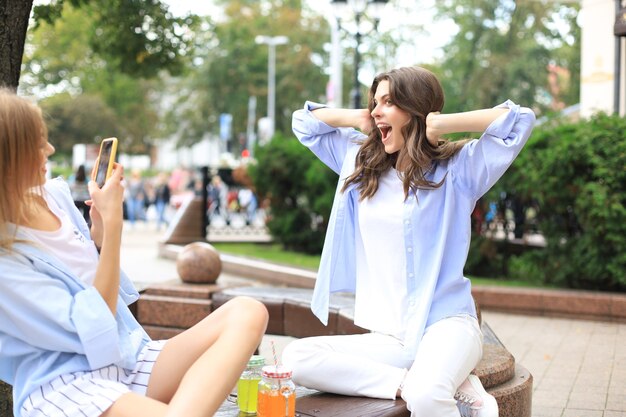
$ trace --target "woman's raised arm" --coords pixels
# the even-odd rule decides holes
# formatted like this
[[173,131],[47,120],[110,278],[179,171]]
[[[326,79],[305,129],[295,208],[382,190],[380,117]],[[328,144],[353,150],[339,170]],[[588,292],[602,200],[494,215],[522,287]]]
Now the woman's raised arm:
[[489,125],[501,115],[509,111],[509,109],[498,107],[457,113],[443,114],[436,112],[428,113],[426,120],[426,134],[428,139],[431,143],[436,144],[441,136],[446,134],[464,132],[482,132],[486,130]]
[[370,131],[372,124],[372,118],[370,112],[366,109],[349,109],[325,108],[319,108],[312,111],[316,118],[333,127],[352,127],[358,129],[366,134]]

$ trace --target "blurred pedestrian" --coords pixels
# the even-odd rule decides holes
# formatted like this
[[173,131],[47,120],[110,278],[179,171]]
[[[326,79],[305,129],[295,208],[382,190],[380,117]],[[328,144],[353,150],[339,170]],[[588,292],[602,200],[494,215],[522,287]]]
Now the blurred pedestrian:
[[160,172],[157,177],[154,189],[154,201],[157,217],[157,230],[159,230],[162,224],[168,226],[168,221],[166,217],[166,209],[168,208],[171,196],[171,193],[168,182],[168,175],[164,172]]
[[240,210],[244,211],[246,218],[246,224],[250,224],[254,222],[255,218],[256,212],[258,205],[256,196],[250,188],[244,187],[239,190],[238,195],[238,199]]
[[210,216],[217,215],[226,220],[228,219],[227,206],[228,192],[228,188],[219,175],[216,175],[212,177],[209,187],[209,194],[210,204],[209,208]]
[[70,187],[71,192],[74,203],[81,213],[85,221],[90,225],[89,206],[85,203],[90,198],[87,184],[88,180],[86,174],[85,166],[82,163],[77,169]]
[[145,221],[145,212],[146,200],[148,197],[144,181],[141,172],[136,169],[132,170],[130,178],[127,179],[126,192],[127,197],[125,202],[127,210],[128,219],[133,227],[137,220]]

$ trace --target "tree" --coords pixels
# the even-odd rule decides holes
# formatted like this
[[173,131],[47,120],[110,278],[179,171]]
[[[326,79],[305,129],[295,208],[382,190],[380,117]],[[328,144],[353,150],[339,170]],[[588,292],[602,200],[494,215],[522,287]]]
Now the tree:
[[235,137],[246,132],[248,117],[248,102],[250,97],[257,97],[256,117],[266,116],[268,49],[266,45],[257,45],[254,38],[258,35],[288,35],[290,43],[276,47],[276,131],[290,132],[290,116],[294,109],[300,107],[305,99],[323,99],[327,78],[323,71],[329,60],[323,44],[329,40],[329,28],[322,17],[303,13],[301,1],[297,0],[277,2],[234,0],[220,3],[224,5],[224,21],[214,24],[210,38],[206,40],[201,64],[192,69],[188,79],[182,80],[178,88],[179,99],[169,116],[170,124],[179,137],[179,144],[191,144],[198,141],[208,132],[217,133],[220,113],[233,114],[233,132]]
[[0,3],[0,16],[5,16],[5,20],[0,23],[0,86],[4,85],[16,89],[18,84],[23,53],[30,12],[32,7],[32,0],[5,0]]
[[457,111],[491,106],[508,98],[521,103],[536,103],[539,110],[550,110],[550,103],[541,100],[549,91],[549,65],[555,64],[569,71],[570,81],[562,86],[561,99],[568,105],[578,102],[580,56],[580,30],[575,21],[579,5],[535,1],[519,2],[508,0],[448,0],[436,3],[439,16],[451,19],[458,25],[459,31],[444,49],[445,58],[437,72],[441,74],[447,98],[446,111]]
[[[150,80],[140,78],[123,73],[118,67],[105,60],[90,47],[89,39],[92,29],[96,24],[95,17],[85,8],[66,7],[62,16],[50,23],[41,22],[36,30],[29,33],[27,43],[28,47],[24,57],[24,65],[22,81],[20,88],[23,92],[40,97],[50,95],[49,91],[66,93],[60,99],[55,101],[55,116],[76,110],[82,112],[95,107],[89,106],[83,109],[73,107],[74,100],[80,102],[82,93],[87,96],[86,101],[99,97],[107,111],[115,112],[115,122],[109,126],[98,124],[104,128],[99,134],[108,136],[119,135],[120,149],[127,153],[144,153],[148,149],[157,124],[157,117],[153,94],[159,83],[158,79]],[[93,137],[85,134],[80,141],[80,134],[60,135],[69,148],[75,143],[86,143]],[[58,107],[69,107],[62,112]],[[98,117],[97,113],[91,117]]]
[[[182,70],[181,58],[188,54],[191,41],[187,35],[186,28],[194,23],[196,17],[175,18],[169,13],[166,6],[158,0],[130,1],[122,0],[53,0],[48,4],[34,6],[34,20],[39,24],[43,22],[52,23],[62,15],[66,4],[75,7],[86,8],[94,17],[95,21],[89,41],[92,49],[123,72],[144,77],[153,77],[162,69],[177,73]],[[28,25],[28,20],[32,7],[32,0],[7,0],[0,3],[0,16],[4,17],[0,31],[0,83],[17,88],[20,75],[20,69]]]
[[61,157],[67,160],[71,160],[73,145],[81,143],[94,144],[99,142],[103,135],[121,138],[125,137],[124,127],[120,124],[116,115],[99,96],[85,94],[73,97],[66,93],[57,95],[39,102],[47,118],[48,133],[51,142],[55,146],[57,157]]
[[180,74],[183,69],[184,60],[182,58],[189,54],[192,41],[189,35],[189,28],[197,21],[195,15],[177,19],[168,12],[168,7],[159,0],[130,1],[126,0],[92,0],[91,12],[96,16],[97,26],[92,35],[92,45],[95,52],[99,54],[108,62],[114,64],[121,72],[141,78],[151,78],[157,75],[159,71],[166,70],[172,74]]

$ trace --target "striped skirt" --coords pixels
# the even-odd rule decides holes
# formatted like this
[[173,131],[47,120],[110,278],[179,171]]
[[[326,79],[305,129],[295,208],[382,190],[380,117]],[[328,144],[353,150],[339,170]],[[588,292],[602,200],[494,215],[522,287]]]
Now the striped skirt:
[[150,341],[141,351],[134,369],[127,370],[116,365],[112,365],[88,372],[77,372],[62,375],[43,385],[30,394],[21,407],[21,417],[98,417],[102,414],[122,395],[129,392],[145,395],[153,366],[166,341]]

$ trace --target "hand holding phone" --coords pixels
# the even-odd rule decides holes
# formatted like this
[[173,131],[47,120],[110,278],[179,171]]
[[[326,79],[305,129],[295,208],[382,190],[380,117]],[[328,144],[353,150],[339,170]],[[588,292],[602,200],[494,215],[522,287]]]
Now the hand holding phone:
[[102,140],[98,157],[96,161],[96,169],[94,169],[92,179],[97,183],[98,187],[102,188],[106,181],[110,176],[112,171],[116,156],[118,138],[108,138]]

